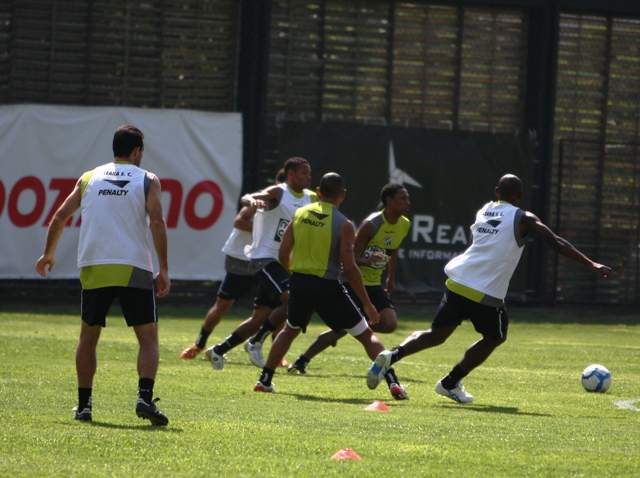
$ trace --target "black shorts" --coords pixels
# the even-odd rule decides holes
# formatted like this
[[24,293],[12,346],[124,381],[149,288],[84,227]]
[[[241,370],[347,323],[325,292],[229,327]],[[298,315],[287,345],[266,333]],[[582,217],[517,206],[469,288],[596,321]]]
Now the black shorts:
[[158,320],[154,294],[153,290],[129,287],[113,286],[86,290],[82,289],[81,316],[82,320],[89,326],[106,326],[106,317],[114,299],[117,298],[128,326],[136,326],[156,322]]
[[283,293],[289,290],[289,275],[281,264],[277,260],[269,263],[255,274],[259,281],[258,291],[254,300],[254,307],[262,306],[266,306],[273,309],[281,305],[280,298]]
[[258,278],[254,275],[246,276],[248,275],[239,275],[227,272],[223,281],[218,290],[217,296],[225,300],[235,300],[241,298],[252,290],[258,283]]
[[485,336],[495,339],[506,338],[508,327],[508,315],[505,307],[492,307],[475,302],[449,290],[446,290],[440,304],[439,309],[432,323],[432,328],[441,328],[456,327],[460,325],[464,319],[469,319],[477,332]]
[[[365,286],[366,292],[370,300],[378,312],[388,308],[396,310],[393,303],[382,285],[377,285],[375,286]],[[360,300],[355,293],[352,287],[345,281],[344,285],[358,307],[364,312],[363,306]]]
[[305,332],[314,312],[318,313],[323,322],[335,332],[339,332],[344,329],[351,329],[360,323],[364,317],[343,284],[336,280],[325,279],[312,275],[294,273],[290,279],[290,286],[287,322],[293,327],[300,328]]

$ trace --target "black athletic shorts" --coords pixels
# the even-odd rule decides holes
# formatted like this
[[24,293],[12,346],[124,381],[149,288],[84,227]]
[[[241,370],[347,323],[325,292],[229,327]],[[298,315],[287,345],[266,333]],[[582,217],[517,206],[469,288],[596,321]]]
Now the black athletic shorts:
[[279,262],[274,260],[270,262],[263,268],[256,273],[259,283],[258,290],[254,302],[254,307],[262,306],[266,306],[273,309],[277,307],[281,304],[280,299],[281,295],[289,289],[289,283],[290,279],[288,274],[284,268]]
[[290,285],[287,322],[293,327],[301,328],[305,332],[314,312],[318,313],[323,322],[335,332],[339,332],[345,329],[351,329],[360,323],[364,317],[355,302],[340,281],[325,279],[312,275],[293,273],[290,279]]
[[235,300],[241,298],[252,290],[258,283],[258,278],[254,275],[246,276],[248,275],[238,275],[233,273],[227,272],[223,281],[218,290],[217,296],[226,300]]
[[248,276],[254,276],[256,273],[252,272],[250,267],[251,263],[248,259],[243,260],[232,256],[226,255],[224,268],[226,273],[230,273],[235,275]]
[[105,328],[107,314],[115,298],[117,298],[128,326],[136,326],[156,322],[158,320],[154,294],[153,290],[129,287],[113,286],[86,290],[82,289],[81,314],[82,320],[89,326],[99,325]]
[[[395,309],[392,301],[382,285],[378,285],[374,286],[365,286],[366,292],[370,300],[378,312],[379,312],[386,308]],[[352,287],[346,281],[344,285],[354,301],[363,312],[364,314],[364,309],[362,303],[355,293]]]
[[432,328],[439,328],[456,327],[460,325],[463,320],[469,319],[477,332],[485,336],[495,339],[506,338],[508,327],[508,315],[505,307],[494,307],[481,304],[466,298],[449,290],[446,290],[440,304],[439,309],[432,323]]

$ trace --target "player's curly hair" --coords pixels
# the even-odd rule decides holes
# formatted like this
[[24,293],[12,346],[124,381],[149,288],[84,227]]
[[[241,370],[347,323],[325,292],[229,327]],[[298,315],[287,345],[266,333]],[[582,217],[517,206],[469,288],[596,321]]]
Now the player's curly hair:
[[306,164],[308,165],[310,163],[306,159],[299,157],[293,157],[286,160],[284,164],[284,168],[285,178],[286,178],[290,170],[297,170],[301,165]]
[[398,191],[405,188],[405,186],[401,184],[397,183],[389,183],[382,188],[380,198],[382,203],[386,208],[386,202],[387,198],[393,198]]

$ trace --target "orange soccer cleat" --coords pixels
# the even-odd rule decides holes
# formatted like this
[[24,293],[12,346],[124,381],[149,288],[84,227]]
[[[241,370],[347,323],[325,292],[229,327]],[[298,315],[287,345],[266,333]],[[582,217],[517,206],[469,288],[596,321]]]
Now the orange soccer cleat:
[[180,355],[180,359],[194,359],[202,350],[201,348],[197,347],[195,343],[190,346],[184,350],[182,352]]

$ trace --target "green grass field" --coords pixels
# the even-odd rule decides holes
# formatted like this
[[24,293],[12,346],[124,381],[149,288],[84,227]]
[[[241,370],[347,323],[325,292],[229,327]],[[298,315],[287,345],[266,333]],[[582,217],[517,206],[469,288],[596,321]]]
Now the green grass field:
[[[466,347],[478,338],[472,326],[465,322],[445,345],[406,358],[394,367],[412,399],[394,403],[383,382],[375,392],[367,389],[364,378],[370,363],[359,343],[349,336],[310,363],[308,376],[288,376],[281,368],[274,378],[278,394],[259,394],[252,391],[260,370],[250,364],[242,346],[231,351],[224,371],[215,373],[205,360],[182,361],[178,353],[195,339],[206,308],[163,308],[160,303],[161,364],[154,393],[162,399],[157,405],[170,419],[169,427],[155,427],[135,416],[137,342],[116,308],[112,312],[98,348],[99,365],[94,385],[93,423],[79,423],[72,420],[76,397],[74,355],[79,327],[78,306],[39,310],[4,306],[0,310],[0,476],[412,476],[476,476],[485,477],[558,476],[640,476],[640,321],[633,317],[620,318],[612,308],[610,318],[586,311],[587,325],[542,309],[511,309],[510,339],[464,381],[468,391],[476,397],[474,403],[461,406],[433,393],[434,384],[459,360]],[[402,341],[411,331],[427,329],[435,309],[430,305],[422,312],[401,313],[400,328],[393,334],[380,336],[388,349]],[[581,369],[592,363],[602,363],[612,371],[613,385],[604,395],[584,392],[580,382]],[[292,362],[324,328],[318,320],[313,322],[308,333],[295,341],[287,359]],[[210,346],[229,334],[248,311],[239,309],[221,323],[209,340]],[[362,461],[336,461],[329,458],[341,448],[351,448],[362,457]],[[384,401],[392,410],[388,412],[364,410],[372,401]]]

